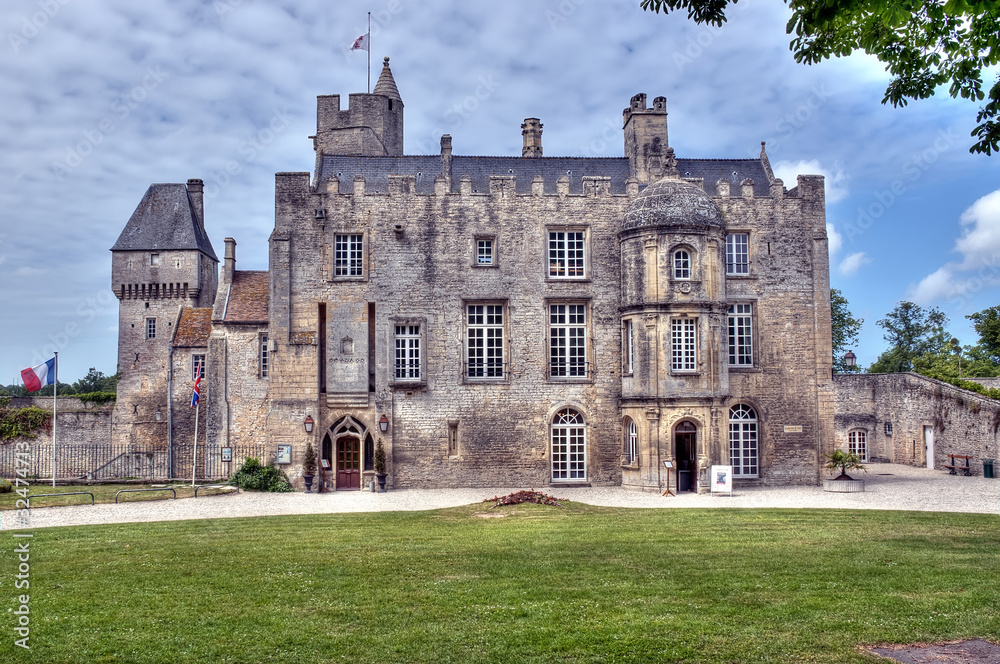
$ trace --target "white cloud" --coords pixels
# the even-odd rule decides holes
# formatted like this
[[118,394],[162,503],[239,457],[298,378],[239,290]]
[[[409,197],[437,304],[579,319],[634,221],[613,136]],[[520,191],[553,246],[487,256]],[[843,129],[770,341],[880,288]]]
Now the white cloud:
[[843,245],[843,238],[832,223],[827,223],[826,227],[828,239],[829,253],[831,256],[837,253]]
[[961,214],[960,223],[963,228],[962,235],[956,240],[954,250],[962,256],[961,261],[950,261],[922,279],[918,284],[909,286],[907,298],[918,304],[925,305],[951,298],[962,298],[988,287],[1000,284],[1000,188],[978,199]]
[[845,198],[848,194],[847,182],[848,178],[838,163],[832,169],[824,167],[818,160],[780,161],[773,165],[772,169],[775,176],[782,179],[787,189],[796,186],[796,175],[822,175],[825,179],[826,199],[827,203],[835,203]]
[[853,275],[864,265],[871,263],[871,259],[867,256],[865,252],[856,252],[845,257],[839,266],[839,271],[845,275]]

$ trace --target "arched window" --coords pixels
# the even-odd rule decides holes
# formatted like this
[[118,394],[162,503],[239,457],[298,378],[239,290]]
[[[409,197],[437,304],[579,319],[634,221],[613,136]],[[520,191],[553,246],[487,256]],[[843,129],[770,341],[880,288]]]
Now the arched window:
[[758,477],[758,418],[754,409],[746,405],[740,404],[731,408],[729,420],[730,458],[733,469],[733,477]]
[[586,480],[586,429],[583,416],[575,410],[570,408],[566,408],[559,411],[553,419],[551,426],[551,464],[553,480]]
[[636,422],[630,418],[625,418],[625,423],[624,430],[625,434],[624,445],[624,455],[626,464],[630,465],[635,463],[637,459],[637,448],[638,434]]
[[674,279],[687,280],[691,278],[691,262],[689,252],[685,250],[676,250],[673,255],[673,275]]
[[854,430],[849,432],[848,437],[848,451],[857,455],[863,463],[868,461],[867,446],[867,432],[864,430]]

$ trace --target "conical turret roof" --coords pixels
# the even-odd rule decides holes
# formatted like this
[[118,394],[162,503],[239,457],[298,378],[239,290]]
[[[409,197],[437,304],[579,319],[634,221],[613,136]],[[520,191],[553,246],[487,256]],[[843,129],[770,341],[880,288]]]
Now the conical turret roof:
[[389,66],[389,58],[387,55],[384,59],[383,69],[372,93],[386,96],[390,99],[402,102],[400,95]]

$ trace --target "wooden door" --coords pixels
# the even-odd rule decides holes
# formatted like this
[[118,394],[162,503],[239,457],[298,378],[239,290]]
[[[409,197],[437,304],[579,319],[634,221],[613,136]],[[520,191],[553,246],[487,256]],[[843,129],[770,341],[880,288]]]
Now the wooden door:
[[344,436],[337,439],[336,476],[336,490],[360,490],[360,439],[353,436]]

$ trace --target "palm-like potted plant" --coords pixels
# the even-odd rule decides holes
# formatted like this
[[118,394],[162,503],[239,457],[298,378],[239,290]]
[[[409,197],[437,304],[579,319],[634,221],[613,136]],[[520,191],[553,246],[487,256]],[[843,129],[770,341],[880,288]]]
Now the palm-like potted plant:
[[317,467],[315,451],[311,442],[307,446],[303,461],[303,477],[306,488],[306,493],[311,493],[311,488]]
[[386,467],[386,455],[382,440],[379,438],[373,457],[373,464],[379,488],[379,492],[385,492],[386,476],[387,476]]
[[851,477],[848,473],[849,470],[860,470],[867,472],[866,468],[862,465],[860,457],[855,452],[846,452],[837,448],[833,453],[825,455],[827,462],[825,468],[834,471],[839,470],[841,474],[831,479],[824,479],[824,490],[843,492],[857,492],[864,491],[864,482]]

